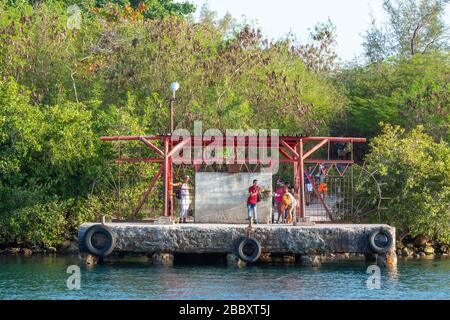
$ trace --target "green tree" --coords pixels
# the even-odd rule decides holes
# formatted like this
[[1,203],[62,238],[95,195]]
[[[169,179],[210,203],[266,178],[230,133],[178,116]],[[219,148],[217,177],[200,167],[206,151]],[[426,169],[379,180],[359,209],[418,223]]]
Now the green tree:
[[298,53],[305,63],[308,69],[315,72],[328,73],[335,70],[337,66],[336,61],[338,57],[335,51],[335,47],[337,43],[336,26],[329,20],[323,23],[319,23],[311,30],[309,35],[311,43],[299,44],[294,47],[294,49]]
[[1,0],[8,4],[14,6],[22,5],[28,3],[32,5],[36,5],[46,3],[53,6],[57,3],[63,4],[66,9],[71,5],[77,5],[81,8],[87,10],[94,8],[99,8],[110,7],[119,10],[126,8],[138,9],[144,13],[145,18],[150,19],[159,19],[168,16],[186,16],[194,12],[196,8],[195,5],[188,1],[180,2],[176,2],[173,0]]
[[191,3],[187,1],[183,2],[174,2],[174,0],[95,0],[95,7],[103,7],[110,3],[119,5],[123,7],[129,6],[135,9],[140,6],[144,6],[143,10],[145,18],[150,19],[157,19],[162,18],[166,16],[185,16],[195,12],[196,7]]
[[[449,243],[450,239],[450,188],[450,146],[445,142],[435,143],[433,138],[425,133],[423,127],[418,127],[409,132],[397,126],[385,125],[382,134],[374,139],[371,144],[372,151],[367,155],[367,169],[376,172],[378,180],[383,183],[383,197],[388,198],[383,205],[387,209],[381,212],[381,221],[395,226],[398,230],[399,234],[416,236],[425,235],[436,240]],[[378,220],[378,216],[373,216],[371,220]]]
[[450,55],[446,53],[431,53],[422,55],[417,55],[411,58],[393,58],[387,61],[367,66],[352,67],[340,73],[337,81],[346,88],[351,101],[346,117],[341,121],[336,122],[336,131],[341,134],[358,135],[373,137],[380,133],[379,123],[382,122],[400,125],[410,130],[418,125],[423,125],[427,133],[431,134],[436,140],[443,139],[450,142],[450,100],[448,99],[450,91]]
[[383,0],[383,7],[388,18],[386,23],[379,26],[373,17],[372,24],[365,34],[365,39],[363,44],[366,56],[371,62],[381,61],[393,56],[412,56],[418,53],[425,53],[439,49],[445,49],[449,47],[448,42],[449,37],[448,26],[444,20],[445,8],[449,1],[445,0]]
[[[159,133],[166,127],[167,113],[163,107],[166,103],[168,94],[167,84],[176,79],[181,83],[182,87],[178,94],[175,115],[176,125],[190,129],[194,120],[204,120],[204,125],[222,129],[235,127],[278,128],[286,134],[326,134],[333,117],[341,112],[345,105],[345,97],[329,81],[309,70],[300,56],[292,50],[292,44],[288,41],[279,41],[269,44],[258,31],[247,26],[237,27],[227,17],[219,21],[205,17],[199,24],[179,17],[167,17],[161,20],[129,21],[120,21],[113,22],[101,15],[94,14],[83,19],[80,30],[68,30],[66,26],[67,14],[62,7],[43,4],[31,8],[32,19],[23,19],[20,14],[11,14],[18,9],[8,7],[4,15],[10,17],[1,30],[4,41],[0,52],[1,72],[6,76],[12,76],[21,84],[30,89],[34,103],[52,105],[68,100],[83,103],[89,110],[91,103],[99,103],[103,109],[112,104],[119,106],[126,104],[131,93],[134,98],[135,114],[140,120],[147,115],[153,118],[141,123],[151,131]],[[120,134],[133,134],[127,130]]]

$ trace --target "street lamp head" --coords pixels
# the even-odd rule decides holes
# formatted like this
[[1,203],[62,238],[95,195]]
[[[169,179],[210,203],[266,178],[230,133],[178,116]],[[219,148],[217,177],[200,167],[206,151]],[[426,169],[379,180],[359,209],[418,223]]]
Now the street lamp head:
[[173,97],[174,98],[175,98],[175,94],[177,90],[178,90],[180,86],[178,82],[174,82],[170,83],[170,89],[172,93]]

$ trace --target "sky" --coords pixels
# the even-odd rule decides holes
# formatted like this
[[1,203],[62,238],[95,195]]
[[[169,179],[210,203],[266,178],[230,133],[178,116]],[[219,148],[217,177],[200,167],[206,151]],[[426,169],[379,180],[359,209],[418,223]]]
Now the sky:
[[[315,24],[326,21],[329,17],[336,27],[337,37],[337,45],[336,50],[340,58],[344,61],[348,61],[363,54],[362,44],[364,31],[369,27],[371,12],[377,20],[382,22],[385,17],[382,7],[382,0],[206,0],[188,0],[197,6],[197,16],[203,4],[208,3],[210,9],[218,13],[218,17],[223,17],[228,11],[236,20],[249,22],[260,28],[264,35],[271,39],[281,38],[291,31],[300,42],[308,39],[309,31]],[[447,9],[446,19],[450,22],[450,5]]]

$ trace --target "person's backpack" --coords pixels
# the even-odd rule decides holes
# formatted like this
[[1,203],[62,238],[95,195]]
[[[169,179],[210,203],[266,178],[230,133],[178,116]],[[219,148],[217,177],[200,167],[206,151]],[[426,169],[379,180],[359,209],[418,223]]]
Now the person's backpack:
[[262,196],[261,192],[258,192],[257,197],[257,202],[261,202],[262,200]]
[[177,188],[175,192],[175,196],[177,199],[181,199],[181,188]]
[[290,198],[290,193],[288,192],[286,193],[284,193],[283,196],[282,200],[283,204],[288,205],[292,205],[291,196]]
[[290,198],[291,202],[291,206],[295,207],[297,203],[297,201],[295,197],[292,193],[289,192],[288,194]]

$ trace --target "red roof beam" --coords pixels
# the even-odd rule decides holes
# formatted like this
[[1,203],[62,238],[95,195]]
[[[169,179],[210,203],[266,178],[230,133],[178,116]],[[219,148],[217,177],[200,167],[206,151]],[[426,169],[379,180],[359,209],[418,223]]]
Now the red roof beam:
[[[331,142],[342,142],[359,143],[363,143],[367,142],[367,138],[345,137],[304,137],[282,136],[278,136],[279,140],[282,140],[286,142],[297,142],[301,140],[305,142],[312,141],[317,141],[328,140]],[[160,140],[171,136],[169,135],[164,136],[162,135],[156,135],[154,136],[106,136],[99,138],[103,141],[123,141],[138,140],[142,137],[148,140]],[[191,136],[191,141],[204,141],[204,136]],[[258,139],[258,136],[249,136],[251,137],[246,137],[246,139]],[[227,136],[223,136],[223,139],[227,139]],[[268,136],[268,141],[270,141],[270,136]],[[176,142],[176,140],[173,141]]]

